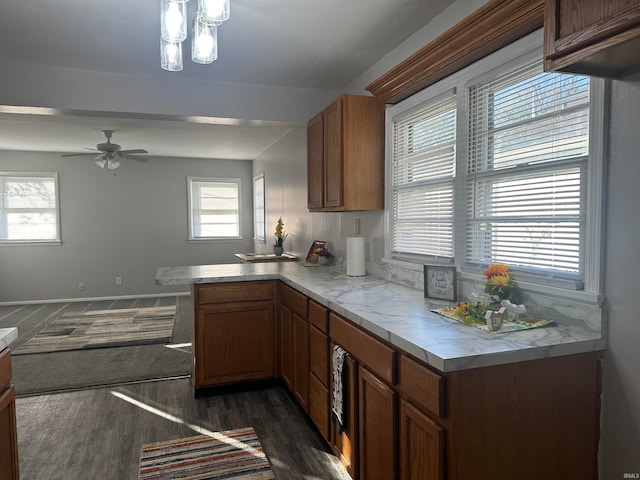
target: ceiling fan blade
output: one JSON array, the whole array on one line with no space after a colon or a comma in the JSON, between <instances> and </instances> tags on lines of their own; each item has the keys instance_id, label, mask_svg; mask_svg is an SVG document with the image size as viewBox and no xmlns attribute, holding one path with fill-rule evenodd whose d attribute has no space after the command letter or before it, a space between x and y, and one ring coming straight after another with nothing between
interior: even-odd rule
<instances>
[{"instance_id":1,"label":"ceiling fan blade","mask_svg":"<svg viewBox=\"0 0 640 480\"><path fill-rule=\"evenodd\" d=\"M123 152L119 152L119 156L123 158L125 158L136 161L142 162L146 162L150 159L146 157L136 156L125 154Z\"/></svg>"},{"instance_id":2,"label":"ceiling fan blade","mask_svg":"<svg viewBox=\"0 0 640 480\"><path fill-rule=\"evenodd\" d=\"M96 149L95 148L87 147L81 147L84 149L94 151L100 151Z\"/></svg>"},{"instance_id":3,"label":"ceiling fan blade","mask_svg":"<svg viewBox=\"0 0 640 480\"><path fill-rule=\"evenodd\" d=\"M66 154L62 154L61 157L66 157L85 156L94 156L97 154L94 152L92 153L76 153Z\"/></svg>"},{"instance_id":4,"label":"ceiling fan blade","mask_svg":"<svg viewBox=\"0 0 640 480\"><path fill-rule=\"evenodd\" d=\"M150 153L149 152L143 149L134 149L130 150L120 150L119 152L125 155L128 154L129 154L148 153Z\"/></svg>"}]
</instances>

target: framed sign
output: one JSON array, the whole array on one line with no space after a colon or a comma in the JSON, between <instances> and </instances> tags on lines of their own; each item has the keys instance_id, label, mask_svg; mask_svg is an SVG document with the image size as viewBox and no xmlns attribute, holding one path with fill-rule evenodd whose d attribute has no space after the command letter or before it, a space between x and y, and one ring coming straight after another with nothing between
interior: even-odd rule
<instances>
[{"instance_id":1,"label":"framed sign","mask_svg":"<svg viewBox=\"0 0 640 480\"><path fill-rule=\"evenodd\" d=\"M424 297L429 298L456 301L457 297L457 290L456 267L424 265Z\"/></svg>"}]
</instances>

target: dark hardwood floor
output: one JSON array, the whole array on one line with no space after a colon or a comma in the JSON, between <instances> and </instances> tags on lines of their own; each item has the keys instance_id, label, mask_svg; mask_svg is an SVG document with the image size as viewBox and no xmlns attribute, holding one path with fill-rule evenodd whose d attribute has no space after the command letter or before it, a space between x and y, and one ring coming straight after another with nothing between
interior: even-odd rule
<instances>
[{"instance_id":1,"label":"dark hardwood floor","mask_svg":"<svg viewBox=\"0 0 640 480\"><path fill-rule=\"evenodd\" d=\"M284 388L278 386L255 390L226 393L195 399L189 378L130 384L113 387L17 398L17 414L21 480L85 479L106 480L137 480L140 447L144 444L248 426L254 427L271 462L276 479L330 479L345 480L349 478L318 433Z\"/></svg>"}]
</instances>

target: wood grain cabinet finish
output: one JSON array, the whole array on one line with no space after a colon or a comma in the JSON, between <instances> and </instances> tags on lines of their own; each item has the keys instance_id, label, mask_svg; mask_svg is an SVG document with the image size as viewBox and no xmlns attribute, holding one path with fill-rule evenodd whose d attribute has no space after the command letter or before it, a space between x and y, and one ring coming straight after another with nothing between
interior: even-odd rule
<instances>
[{"instance_id":1,"label":"wood grain cabinet finish","mask_svg":"<svg viewBox=\"0 0 640 480\"><path fill-rule=\"evenodd\" d=\"M392 480L397 478L397 456L396 411L397 395L394 390L379 379L365 368L361 366L359 370L359 434L360 456L360 478L368 480Z\"/></svg>"},{"instance_id":2,"label":"wood grain cabinet finish","mask_svg":"<svg viewBox=\"0 0 640 480\"><path fill-rule=\"evenodd\" d=\"M16 416L15 393L14 387L11 384L11 373L10 350L6 347L0 354L0 478L4 480L19 480L19 474L17 434Z\"/></svg>"},{"instance_id":3,"label":"wood grain cabinet finish","mask_svg":"<svg viewBox=\"0 0 640 480\"><path fill-rule=\"evenodd\" d=\"M275 378L275 344L274 285L273 281L266 281L194 286L195 311L194 316L194 362L193 381L196 389L212 387L234 383ZM229 297L224 296L224 288L229 288ZM200 302L201 297L205 303Z\"/></svg>"},{"instance_id":4,"label":"wood grain cabinet finish","mask_svg":"<svg viewBox=\"0 0 640 480\"><path fill-rule=\"evenodd\" d=\"M309 405L309 334L308 311L308 298L290 287L280 282L278 286L278 299L280 338L279 346L280 350L280 373L283 380L304 410L308 413Z\"/></svg>"},{"instance_id":5,"label":"wood grain cabinet finish","mask_svg":"<svg viewBox=\"0 0 640 480\"><path fill-rule=\"evenodd\" d=\"M401 400L399 414L400 480L444 480L445 430L420 410L405 400Z\"/></svg>"},{"instance_id":6,"label":"wood grain cabinet finish","mask_svg":"<svg viewBox=\"0 0 640 480\"><path fill-rule=\"evenodd\" d=\"M607 77L618 78L640 71L640 58L637 53L640 48L640 3L632 0L545 0L544 11L544 21L545 41L544 45L545 71L560 71Z\"/></svg>"},{"instance_id":7,"label":"wood grain cabinet finish","mask_svg":"<svg viewBox=\"0 0 640 480\"><path fill-rule=\"evenodd\" d=\"M307 129L308 189L308 210L313 211L345 211L380 210L384 208L384 105L374 97L350 95L344 94L308 122Z\"/></svg>"}]
</instances>

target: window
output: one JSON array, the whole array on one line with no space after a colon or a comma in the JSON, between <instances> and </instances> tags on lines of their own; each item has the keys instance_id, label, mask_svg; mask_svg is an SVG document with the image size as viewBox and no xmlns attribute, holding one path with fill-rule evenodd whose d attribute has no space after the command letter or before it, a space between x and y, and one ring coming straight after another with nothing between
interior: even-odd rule
<instances>
[{"instance_id":1,"label":"window","mask_svg":"<svg viewBox=\"0 0 640 480\"><path fill-rule=\"evenodd\" d=\"M4 244L27 243L60 243L60 230L58 198L58 177L56 173L26 173L0 172L0 243Z\"/></svg>"},{"instance_id":2,"label":"window","mask_svg":"<svg viewBox=\"0 0 640 480\"><path fill-rule=\"evenodd\" d=\"M585 77L542 72L541 59L535 59L507 73L502 73L495 78L472 85L469 89L469 139L466 178L467 203L466 262L482 265L500 262L525 270L549 271L561 276L580 278L584 237L586 180L588 173L589 119L589 79Z\"/></svg>"},{"instance_id":3,"label":"window","mask_svg":"<svg viewBox=\"0 0 640 480\"><path fill-rule=\"evenodd\" d=\"M453 194L455 167L456 115L455 93L449 92L443 96L432 99L417 108L393 120L392 202L392 219L391 240L393 253L401 255L420 255L453 258Z\"/></svg>"},{"instance_id":4,"label":"window","mask_svg":"<svg viewBox=\"0 0 640 480\"><path fill-rule=\"evenodd\" d=\"M266 242L265 217L265 187L264 172L254 177L254 239L257 241Z\"/></svg>"},{"instance_id":5,"label":"window","mask_svg":"<svg viewBox=\"0 0 640 480\"><path fill-rule=\"evenodd\" d=\"M189 240L227 239L237 239L241 237L240 226L240 179L190 178L188 179L189 201Z\"/></svg>"},{"instance_id":6,"label":"window","mask_svg":"<svg viewBox=\"0 0 640 480\"><path fill-rule=\"evenodd\" d=\"M510 264L522 282L598 293L601 243L604 115L604 81L581 76L542 72L541 33L537 32L387 109L388 163L388 219L387 258L418 263L454 263L463 276L474 278L490 263L501 262Z\"/></svg>"}]
</instances>

